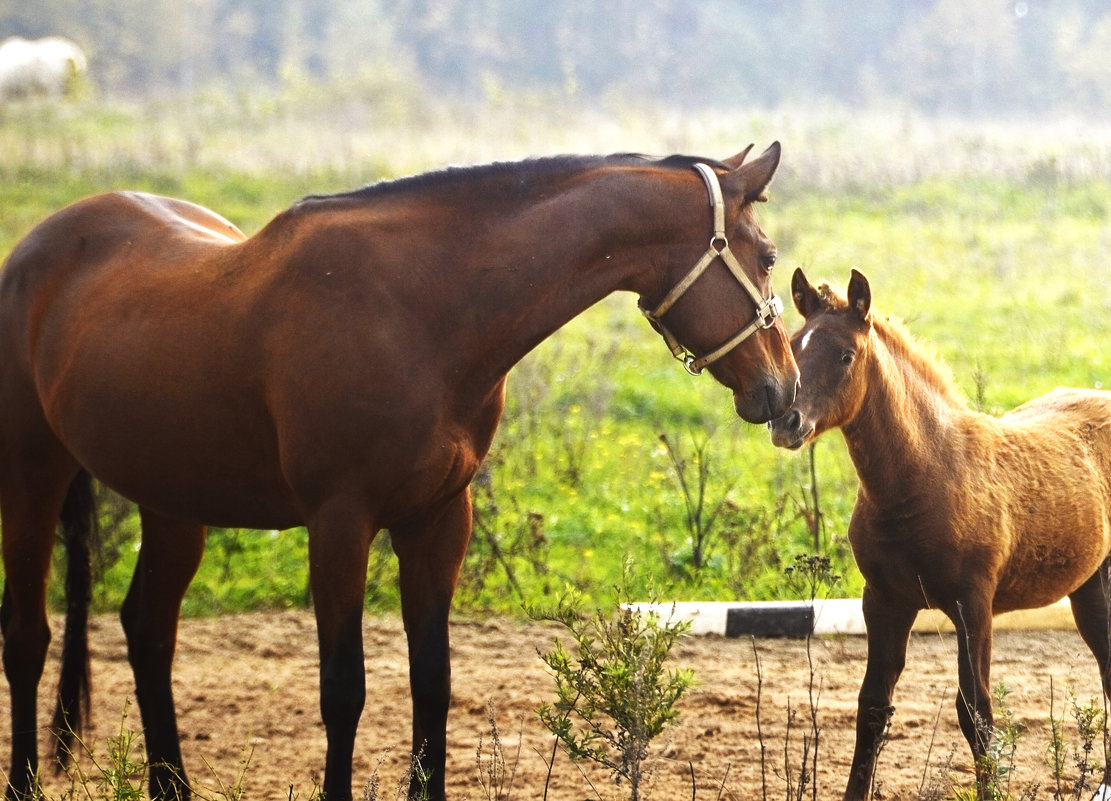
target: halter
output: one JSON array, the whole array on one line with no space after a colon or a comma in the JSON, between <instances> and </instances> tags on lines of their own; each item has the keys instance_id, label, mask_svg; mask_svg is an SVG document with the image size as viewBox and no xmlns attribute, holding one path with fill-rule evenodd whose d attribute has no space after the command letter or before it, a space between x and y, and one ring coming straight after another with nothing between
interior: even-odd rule
<instances>
[{"instance_id":1,"label":"halter","mask_svg":"<svg viewBox=\"0 0 1111 801\"><path fill-rule=\"evenodd\" d=\"M725 234L724 203L721 188L715 172L706 164L696 162L694 166L707 186L714 215L714 232L708 249L692 269L667 295L655 309L650 311L640 306L641 311L660 333L676 359L680 360L690 375L699 375L705 367L724 356L755 332L772 326L783 311L782 301L774 295L766 299L744 272L742 267L730 248ZM756 304L756 316L754 321L716 349L698 358L678 342L674 335L663 325L661 318L679 299L718 257L723 262Z\"/></svg>"}]
</instances>

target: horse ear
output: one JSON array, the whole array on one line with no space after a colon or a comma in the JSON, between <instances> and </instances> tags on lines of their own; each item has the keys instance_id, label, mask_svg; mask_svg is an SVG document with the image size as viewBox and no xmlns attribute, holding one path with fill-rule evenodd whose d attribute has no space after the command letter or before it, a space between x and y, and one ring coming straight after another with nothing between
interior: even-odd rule
<instances>
[{"instance_id":1,"label":"horse ear","mask_svg":"<svg viewBox=\"0 0 1111 801\"><path fill-rule=\"evenodd\" d=\"M766 192L778 167L780 159L781 144L777 141L772 143L761 155L751 162L739 166L732 170L730 176L736 183L738 190L746 203L758 201L762 202L767 200Z\"/></svg>"},{"instance_id":2,"label":"horse ear","mask_svg":"<svg viewBox=\"0 0 1111 801\"><path fill-rule=\"evenodd\" d=\"M745 159L754 146L753 144L750 144L734 156L723 160L723 163L729 166L730 170L736 170L743 164Z\"/></svg>"},{"instance_id":3,"label":"horse ear","mask_svg":"<svg viewBox=\"0 0 1111 801\"><path fill-rule=\"evenodd\" d=\"M868 322L871 302L871 294L869 282L864 274L853 267L848 287L848 296L849 306L858 313L863 321Z\"/></svg>"},{"instance_id":4,"label":"horse ear","mask_svg":"<svg viewBox=\"0 0 1111 801\"><path fill-rule=\"evenodd\" d=\"M803 317L807 318L823 307L823 302L819 293L808 281L801 268L796 268L793 274L791 283L793 300L796 308Z\"/></svg>"}]
</instances>

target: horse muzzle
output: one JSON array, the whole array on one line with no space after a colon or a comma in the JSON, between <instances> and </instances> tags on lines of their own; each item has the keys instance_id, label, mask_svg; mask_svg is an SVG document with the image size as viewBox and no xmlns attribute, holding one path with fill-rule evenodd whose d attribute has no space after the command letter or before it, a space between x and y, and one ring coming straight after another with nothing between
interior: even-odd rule
<instances>
[{"instance_id":1,"label":"horse muzzle","mask_svg":"<svg viewBox=\"0 0 1111 801\"><path fill-rule=\"evenodd\" d=\"M792 384L786 385L776 379L768 377L754 387L746 394L734 390L734 407L738 416L750 423L767 423L786 414L794 401L798 387L797 378Z\"/></svg>"},{"instance_id":2,"label":"horse muzzle","mask_svg":"<svg viewBox=\"0 0 1111 801\"><path fill-rule=\"evenodd\" d=\"M786 414L771 420L768 424L772 443L778 447L794 450L798 450L813 437L815 429L813 423L806 421L797 409L792 409Z\"/></svg>"}]
</instances>

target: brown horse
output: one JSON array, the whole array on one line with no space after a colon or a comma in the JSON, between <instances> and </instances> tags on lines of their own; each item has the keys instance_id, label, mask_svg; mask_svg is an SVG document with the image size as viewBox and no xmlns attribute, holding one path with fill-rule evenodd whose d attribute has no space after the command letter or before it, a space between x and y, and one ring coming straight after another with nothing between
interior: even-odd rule
<instances>
[{"instance_id":1,"label":"brown horse","mask_svg":"<svg viewBox=\"0 0 1111 801\"><path fill-rule=\"evenodd\" d=\"M369 546L377 531L388 528L399 563L403 619L409 646L414 752L422 750L430 797L443 798L449 695L449 607L471 528L470 482L488 450L502 411L506 374L520 358L575 315L616 290L636 292L647 314L692 373L704 368L732 391L737 414L758 423L784 414L794 397L798 375L770 282L776 251L757 223L753 202L763 200L780 160L778 142L749 163L745 151L722 162L631 156L567 157L444 171L299 202L249 238L216 214L183 201L135 193L110 193L77 202L41 223L12 252L0 277L0 502L6 582L2 614L5 670L11 688L13 749L9 796L26 791L37 767L35 698L49 638L44 593L57 520L70 550L71 597L56 725L79 723L88 680L83 617L87 594L88 475L138 503L144 530L137 568L121 614L147 742L152 796L187 796L170 683L180 602L202 558L206 524L271 530L306 524L320 653L321 712L328 740L323 790L334 801L351 798L353 741L366 694L360 629Z\"/></svg>"},{"instance_id":2,"label":"brown horse","mask_svg":"<svg viewBox=\"0 0 1111 801\"><path fill-rule=\"evenodd\" d=\"M1107 558L1111 548L1111 392L1062 389L1029 402L998 419L971 409L944 368L896 322L873 314L868 280L854 269L845 300L824 285L815 290L799 270L792 277L793 300L806 323L791 339L803 384L793 410L770 425L774 443L797 449L830 428L841 428L861 482L849 529L849 539L866 584L862 600L868 640L868 662L859 698L856 746L845 798L859 801L868 795L878 747L890 715L893 689L904 665L909 632L920 608L939 608L953 621L958 633L958 720L976 758L978 782L985 782L983 759L993 731L989 678L993 616L1010 610L1040 607L1069 595L1078 630L1096 658L1105 690L1111 692Z\"/></svg>"}]
</instances>

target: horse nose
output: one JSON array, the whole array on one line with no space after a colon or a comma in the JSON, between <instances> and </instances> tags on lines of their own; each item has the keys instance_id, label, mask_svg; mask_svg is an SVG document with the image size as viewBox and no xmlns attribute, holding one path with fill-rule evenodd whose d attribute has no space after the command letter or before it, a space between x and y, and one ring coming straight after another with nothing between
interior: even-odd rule
<instances>
[{"instance_id":1,"label":"horse nose","mask_svg":"<svg viewBox=\"0 0 1111 801\"><path fill-rule=\"evenodd\" d=\"M794 400L796 389L791 383L786 385L774 377L769 377L753 387L748 394L734 393L735 410L741 418L751 423L761 424L774 420L787 412Z\"/></svg>"},{"instance_id":2,"label":"horse nose","mask_svg":"<svg viewBox=\"0 0 1111 801\"><path fill-rule=\"evenodd\" d=\"M771 421L786 414L795 401L800 387L800 383L797 377L794 382L785 386L777 381L769 382L766 387L766 394L769 417Z\"/></svg>"}]
</instances>

